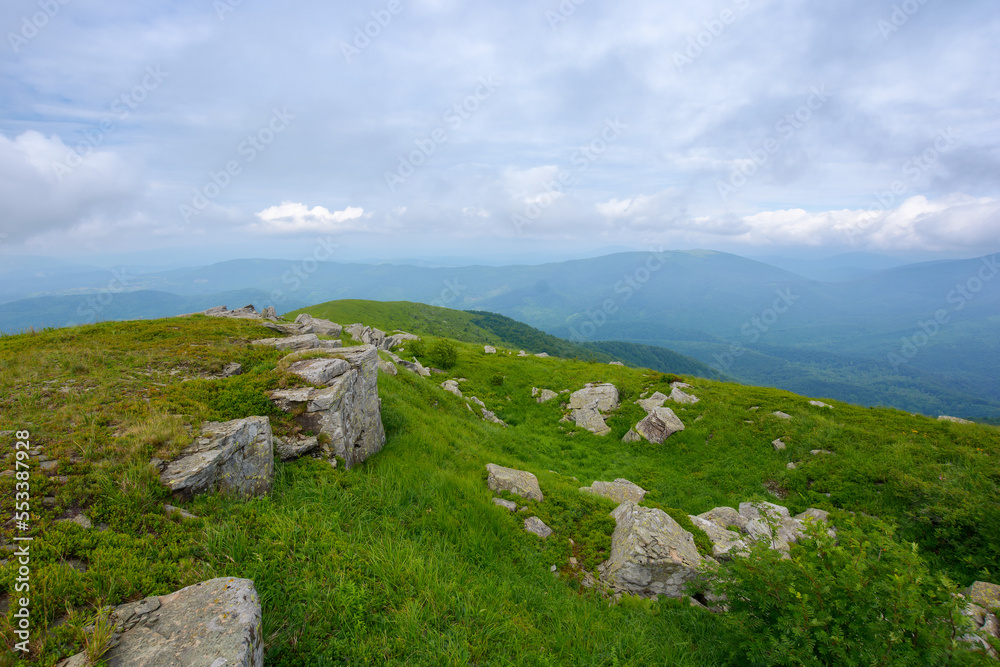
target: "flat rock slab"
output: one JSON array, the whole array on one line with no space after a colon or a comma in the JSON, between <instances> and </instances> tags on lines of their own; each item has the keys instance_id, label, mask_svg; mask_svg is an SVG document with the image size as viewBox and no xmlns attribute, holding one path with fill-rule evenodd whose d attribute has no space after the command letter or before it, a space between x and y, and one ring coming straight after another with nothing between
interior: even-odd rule
<instances>
[{"instance_id":1,"label":"flat rock slab","mask_svg":"<svg viewBox=\"0 0 1000 667\"><path fill-rule=\"evenodd\" d=\"M310 333L335 337L341 336L342 330L342 326L329 320L312 317L308 314L303 313L296 317L295 323L299 326L299 330L304 334Z\"/></svg>"},{"instance_id":2,"label":"flat rock slab","mask_svg":"<svg viewBox=\"0 0 1000 667\"><path fill-rule=\"evenodd\" d=\"M612 482L596 481L589 487L581 487L579 491L590 493L610 499L620 504L627 500L636 503L642 502L647 491L626 479L622 478L618 478Z\"/></svg>"},{"instance_id":3,"label":"flat rock slab","mask_svg":"<svg viewBox=\"0 0 1000 667\"><path fill-rule=\"evenodd\" d=\"M661 444L668 438L675 433L685 430L685 426L672 410L668 408L659 407L652 410L645 419L641 420L635 427L636 431L652 443Z\"/></svg>"},{"instance_id":4,"label":"flat rock slab","mask_svg":"<svg viewBox=\"0 0 1000 667\"><path fill-rule=\"evenodd\" d=\"M506 490L516 495L541 502L543 498L536 476L529 472L508 468L493 464L487 464L486 468L488 472L487 484L489 489L495 492Z\"/></svg>"},{"instance_id":5,"label":"flat rock slab","mask_svg":"<svg viewBox=\"0 0 1000 667\"><path fill-rule=\"evenodd\" d=\"M524 521L524 529L529 532L539 536L540 538L544 539L552 535L553 531L546 524L536 517L530 517Z\"/></svg>"},{"instance_id":6,"label":"flat rock slab","mask_svg":"<svg viewBox=\"0 0 1000 667\"><path fill-rule=\"evenodd\" d=\"M111 615L121 634L116 636L116 644L103 657L109 667L264 667L264 644L261 605L252 580L228 578L215 579L190 586L165 596L153 597L117 607ZM64 662L65 667L82 667L87 664L84 652Z\"/></svg>"},{"instance_id":7,"label":"flat rock slab","mask_svg":"<svg viewBox=\"0 0 1000 667\"><path fill-rule=\"evenodd\" d=\"M184 450L177 459L169 463L161 474L161 481L175 493L187 496L216 491L224 494L242 497L260 496L270 492L273 478L273 438L269 421L267 417L251 417L227 422L209 422L203 425L201 435L196 442Z\"/></svg>"},{"instance_id":8,"label":"flat rock slab","mask_svg":"<svg viewBox=\"0 0 1000 667\"><path fill-rule=\"evenodd\" d=\"M288 368L288 372L294 374L312 384L323 386L329 384L333 379L342 375L350 370L351 366L346 360L338 358L316 358L293 362Z\"/></svg>"},{"instance_id":9,"label":"flat rock slab","mask_svg":"<svg viewBox=\"0 0 1000 667\"><path fill-rule=\"evenodd\" d=\"M494 504L508 510L508 511L512 512L516 511L517 507L516 503L500 498L496 497L492 499Z\"/></svg>"},{"instance_id":10,"label":"flat rock slab","mask_svg":"<svg viewBox=\"0 0 1000 667\"><path fill-rule=\"evenodd\" d=\"M602 566L602 577L613 589L647 595L663 594L672 597L680 597L685 594L685 584L699 577L698 568L703 561L695 546L693 536L662 510L641 507L627 500L610 514L617 522L612 538L611 556Z\"/></svg>"}]
</instances>

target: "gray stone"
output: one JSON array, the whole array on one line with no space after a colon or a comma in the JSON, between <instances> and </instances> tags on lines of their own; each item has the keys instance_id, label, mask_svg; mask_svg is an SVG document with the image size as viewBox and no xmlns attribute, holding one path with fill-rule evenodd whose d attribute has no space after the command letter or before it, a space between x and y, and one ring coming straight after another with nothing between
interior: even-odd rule
<instances>
[{"instance_id":1,"label":"gray stone","mask_svg":"<svg viewBox=\"0 0 1000 667\"><path fill-rule=\"evenodd\" d=\"M624 366L625 364L619 361L612 361L607 363L609 363L609 365L621 366Z\"/></svg>"},{"instance_id":2,"label":"gray stone","mask_svg":"<svg viewBox=\"0 0 1000 667\"><path fill-rule=\"evenodd\" d=\"M327 351L331 358L347 361L350 369L334 378L323 388L307 387L272 391L269 396L280 409L294 414L296 420L305 430L329 436L329 443L321 446L325 455L331 460L338 457L344 460L347 467L351 468L381 450L385 443L385 434L381 419L377 382L379 359L376 349L371 344Z\"/></svg>"},{"instance_id":3,"label":"gray stone","mask_svg":"<svg viewBox=\"0 0 1000 667\"><path fill-rule=\"evenodd\" d=\"M242 364L234 362L226 365L223 369L221 373L221 378L226 378L236 376L242 374Z\"/></svg>"},{"instance_id":4,"label":"gray stone","mask_svg":"<svg viewBox=\"0 0 1000 667\"><path fill-rule=\"evenodd\" d=\"M294 362L287 367L288 372L297 376L312 384L322 386L327 385L334 379L350 371L351 367L346 360L339 358L313 358Z\"/></svg>"},{"instance_id":5,"label":"gray stone","mask_svg":"<svg viewBox=\"0 0 1000 667\"><path fill-rule=\"evenodd\" d=\"M798 466L799 465L795 462L790 462L786 463L786 468L789 470L795 470Z\"/></svg>"},{"instance_id":6,"label":"gray stone","mask_svg":"<svg viewBox=\"0 0 1000 667\"><path fill-rule=\"evenodd\" d=\"M101 658L111 667L184 667L198 665L209 667L263 667L264 645L261 606L253 581L224 577L196 584L164 596L154 597L120 606L112 612L111 619L118 629L112 648ZM87 665L85 654L80 653L69 660L65 665Z\"/></svg>"},{"instance_id":7,"label":"gray stone","mask_svg":"<svg viewBox=\"0 0 1000 667\"><path fill-rule=\"evenodd\" d=\"M447 380L440 385L442 389L457 396L462 399L463 395L460 389L457 381L453 380Z\"/></svg>"},{"instance_id":8,"label":"gray stone","mask_svg":"<svg viewBox=\"0 0 1000 667\"><path fill-rule=\"evenodd\" d=\"M398 373L396 366L390 361L379 359L379 370L384 373L391 376L396 376Z\"/></svg>"},{"instance_id":9,"label":"gray stone","mask_svg":"<svg viewBox=\"0 0 1000 667\"><path fill-rule=\"evenodd\" d=\"M242 319L262 319L262 315L258 313L252 304L239 309L229 311L225 305L211 308L200 313L212 317L222 317Z\"/></svg>"},{"instance_id":10,"label":"gray stone","mask_svg":"<svg viewBox=\"0 0 1000 667\"><path fill-rule=\"evenodd\" d=\"M629 443L639 442L643 439L635 429L630 429L622 439L622 442Z\"/></svg>"},{"instance_id":11,"label":"gray stone","mask_svg":"<svg viewBox=\"0 0 1000 667\"><path fill-rule=\"evenodd\" d=\"M164 509L167 515L171 515L176 514L180 516L185 519L198 519L199 517L181 508L168 504L164 505Z\"/></svg>"},{"instance_id":12,"label":"gray stone","mask_svg":"<svg viewBox=\"0 0 1000 667\"><path fill-rule=\"evenodd\" d=\"M693 404L698 403L700 399L684 392L678 387L673 387L670 395L668 399L677 403L686 404Z\"/></svg>"},{"instance_id":13,"label":"gray stone","mask_svg":"<svg viewBox=\"0 0 1000 667\"><path fill-rule=\"evenodd\" d=\"M823 522L828 522L829 512L824 510L814 508L810 508L794 517L796 520L803 521L807 519Z\"/></svg>"},{"instance_id":14,"label":"gray stone","mask_svg":"<svg viewBox=\"0 0 1000 667\"><path fill-rule=\"evenodd\" d=\"M617 388L612 383L588 383L584 388L572 393L570 399L568 407L572 410L583 409L590 409L605 413L617 410L619 406L619 394Z\"/></svg>"},{"instance_id":15,"label":"gray stone","mask_svg":"<svg viewBox=\"0 0 1000 667\"><path fill-rule=\"evenodd\" d=\"M398 331L385 337L383 349L390 350L400 346L407 341L418 341L422 339L419 336L405 332Z\"/></svg>"},{"instance_id":16,"label":"gray stone","mask_svg":"<svg viewBox=\"0 0 1000 667\"><path fill-rule=\"evenodd\" d=\"M939 416L937 421L945 421L960 424L973 424L974 422L964 419L948 416Z\"/></svg>"},{"instance_id":17,"label":"gray stone","mask_svg":"<svg viewBox=\"0 0 1000 667\"><path fill-rule=\"evenodd\" d=\"M690 384L683 382L679 381L671 382L669 386L673 389L676 388L687 389L694 388Z\"/></svg>"},{"instance_id":18,"label":"gray stone","mask_svg":"<svg viewBox=\"0 0 1000 667\"><path fill-rule=\"evenodd\" d=\"M557 397L558 395L557 393L551 390L547 389L541 389L537 398L537 403L544 403Z\"/></svg>"},{"instance_id":19,"label":"gray stone","mask_svg":"<svg viewBox=\"0 0 1000 667\"><path fill-rule=\"evenodd\" d=\"M474 396L471 396L469 400L478 405L482 408L486 407L484 402L481 401L481 400Z\"/></svg>"},{"instance_id":20,"label":"gray stone","mask_svg":"<svg viewBox=\"0 0 1000 667\"><path fill-rule=\"evenodd\" d=\"M745 532L748 519L735 509L730 507L718 507L698 515L702 519L709 521L722 528L727 529L734 527L740 531Z\"/></svg>"},{"instance_id":21,"label":"gray stone","mask_svg":"<svg viewBox=\"0 0 1000 667\"><path fill-rule=\"evenodd\" d=\"M533 533L543 539L547 538L554 532L546 524L536 517L530 517L524 520L524 529L528 532Z\"/></svg>"},{"instance_id":22,"label":"gray stone","mask_svg":"<svg viewBox=\"0 0 1000 667\"><path fill-rule=\"evenodd\" d=\"M270 492L273 478L273 453L272 432L267 417L251 417L227 422L209 422L203 425L201 435L195 443L183 450L178 458L170 462L160 476L161 481L176 494L187 496L216 491L224 494L242 497L260 496Z\"/></svg>"},{"instance_id":23,"label":"gray stone","mask_svg":"<svg viewBox=\"0 0 1000 667\"><path fill-rule=\"evenodd\" d=\"M539 358L547 358L549 357L548 353L542 352L543 353L538 353L533 356L535 356Z\"/></svg>"},{"instance_id":24,"label":"gray stone","mask_svg":"<svg viewBox=\"0 0 1000 667\"><path fill-rule=\"evenodd\" d=\"M484 353L487 354L496 354L497 352L496 348L492 346L488 345L484 345Z\"/></svg>"},{"instance_id":25,"label":"gray stone","mask_svg":"<svg viewBox=\"0 0 1000 667\"><path fill-rule=\"evenodd\" d=\"M792 416L780 411L776 411L771 414L776 417L780 419L787 420L791 420Z\"/></svg>"},{"instance_id":26,"label":"gray stone","mask_svg":"<svg viewBox=\"0 0 1000 667\"><path fill-rule=\"evenodd\" d=\"M275 452L282 461L286 461L296 459L319 448L319 442L316 436L301 438L292 438L284 439L276 437L273 438L274 448Z\"/></svg>"},{"instance_id":27,"label":"gray stone","mask_svg":"<svg viewBox=\"0 0 1000 667\"><path fill-rule=\"evenodd\" d=\"M484 420L500 425L504 427L508 425L493 412L484 407L480 409Z\"/></svg>"},{"instance_id":28,"label":"gray stone","mask_svg":"<svg viewBox=\"0 0 1000 667\"><path fill-rule=\"evenodd\" d=\"M487 484L489 489L495 492L508 491L516 495L541 502L543 498L537 478L534 474L493 464L487 464L486 468L488 472Z\"/></svg>"},{"instance_id":29,"label":"gray stone","mask_svg":"<svg viewBox=\"0 0 1000 667\"><path fill-rule=\"evenodd\" d=\"M820 449L810 450L811 455L815 456L822 455L836 455L832 451Z\"/></svg>"},{"instance_id":30,"label":"gray stone","mask_svg":"<svg viewBox=\"0 0 1000 667\"><path fill-rule=\"evenodd\" d=\"M316 334L304 334L282 338L274 338L260 339L252 341L255 344L268 346L283 350L297 350L316 349L322 347Z\"/></svg>"},{"instance_id":31,"label":"gray stone","mask_svg":"<svg viewBox=\"0 0 1000 667\"><path fill-rule=\"evenodd\" d=\"M591 408L585 408L583 409L574 409L571 413L571 418L576 425L600 436L605 436L611 433L611 429L606 424L601 414L598 410Z\"/></svg>"},{"instance_id":32,"label":"gray stone","mask_svg":"<svg viewBox=\"0 0 1000 667\"><path fill-rule=\"evenodd\" d=\"M684 425L670 408L654 408L647 416L636 425L636 431L652 443L661 444L669 437L675 433L685 430Z\"/></svg>"},{"instance_id":33,"label":"gray stone","mask_svg":"<svg viewBox=\"0 0 1000 667\"><path fill-rule=\"evenodd\" d=\"M713 557L719 560L727 560L736 555L741 555L747 552L747 544L741 537L740 533L721 527L714 523L699 516L688 516L694 525L704 531L713 544Z\"/></svg>"},{"instance_id":34,"label":"gray stone","mask_svg":"<svg viewBox=\"0 0 1000 667\"><path fill-rule=\"evenodd\" d=\"M647 596L661 594L677 598L685 594L685 585L699 577L698 569L702 562L690 533L682 529L671 517L661 510L642 507L626 500L610 514L616 521L610 557L602 566L602 577L615 591L625 591Z\"/></svg>"},{"instance_id":35,"label":"gray stone","mask_svg":"<svg viewBox=\"0 0 1000 667\"><path fill-rule=\"evenodd\" d=\"M500 498L495 497L492 502L496 505L504 508L511 512L516 511L517 507L516 503Z\"/></svg>"},{"instance_id":36,"label":"gray stone","mask_svg":"<svg viewBox=\"0 0 1000 667\"><path fill-rule=\"evenodd\" d=\"M832 409L833 407L823 402L814 400L809 400L809 404L816 407Z\"/></svg>"},{"instance_id":37,"label":"gray stone","mask_svg":"<svg viewBox=\"0 0 1000 667\"><path fill-rule=\"evenodd\" d=\"M55 460L47 460L40 463L39 467L41 471L46 472L50 472L55 470L59 467L59 462Z\"/></svg>"},{"instance_id":38,"label":"gray stone","mask_svg":"<svg viewBox=\"0 0 1000 667\"><path fill-rule=\"evenodd\" d=\"M992 583L980 581L976 581L965 590L964 594L972 603L988 609L995 609L1000 610L1000 586Z\"/></svg>"},{"instance_id":39,"label":"gray stone","mask_svg":"<svg viewBox=\"0 0 1000 667\"><path fill-rule=\"evenodd\" d=\"M299 327L300 332L304 334L311 333L333 337L340 337L343 329L340 325L325 319L314 318L308 314L304 313L297 316L295 322Z\"/></svg>"},{"instance_id":40,"label":"gray stone","mask_svg":"<svg viewBox=\"0 0 1000 667\"><path fill-rule=\"evenodd\" d=\"M773 448L777 451L781 451L786 449L786 444L781 438L772 441Z\"/></svg>"},{"instance_id":41,"label":"gray stone","mask_svg":"<svg viewBox=\"0 0 1000 667\"><path fill-rule=\"evenodd\" d=\"M612 482L596 481L589 487L581 487L579 491L590 493L610 499L619 504L627 500L638 504L642 502L647 491L626 479L622 478L618 478Z\"/></svg>"},{"instance_id":42,"label":"gray stone","mask_svg":"<svg viewBox=\"0 0 1000 667\"><path fill-rule=\"evenodd\" d=\"M668 398L668 396L658 391L648 398L637 401L637 404L641 406L647 413L650 413L657 408L661 408Z\"/></svg>"}]
</instances>

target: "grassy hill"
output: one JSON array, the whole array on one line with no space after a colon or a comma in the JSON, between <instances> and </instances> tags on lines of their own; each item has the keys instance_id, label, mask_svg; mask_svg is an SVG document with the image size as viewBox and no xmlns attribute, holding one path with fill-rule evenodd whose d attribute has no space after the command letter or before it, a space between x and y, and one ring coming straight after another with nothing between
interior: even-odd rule
<instances>
[{"instance_id":1,"label":"grassy hill","mask_svg":"<svg viewBox=\"0 0 1000 667\"><path fill-rule=\"evenodd\" d=\"M406 372L378 378L387 446L363 465L348 471L311 458L277 464L273 494L246 502L205 495L183 505L201 519L167 516L162 505L171 500L147 462L179 453L204 422L267 414L278 436L294 428L288 416L271 407L263 392L289 381L276 368L282 353L248 344L274 333L252 322L201 317L97 324L0 338L0 432L30 429L32 445L50 462L32 461L32 615L36 636L32 664L49 664L80 649L98 607L167 592L215 576L251 577L261 593L267 665L399 664L486 665L689 665L750 664L733 652L734 632L720 617L678 601L608 600L581 585L568 558L591 568L608 556L614 503L577 491L593 481L625 477L649 490L648 503L692 514L753 499L777 502L797 512L810 507L875 515L898 526L897 539L912 541L932 567L966 585L1000 562L1000 431L990 426L946 423L889 409L870 409L828 400L833 409L819 408L793 393L686 376L701 403L674 408L688 428L660 446L620 440L644 413L634 402L643 392L667 389L671 375L566 358L483 354L481 336L501 337L466 312L419 312L392 304L340 302L342 320L451 335L458 363L445 374L424 378ZM531 387L573 390L600 381L613 382L621 392L623 408L607 421L613 433L603 439L561 422L559 401L537 404ZM532 509L556 532L545 542L523 531L520 517L492 504L484 466L492 462L534 472L547 498ZM481 398L509 427L486 423L438 385L446 378L463 378L462 392ZM0 510L9 517L14 509L14 478L0 475ZM0 565L2 589L11 592L17 566L13 558ZM230 361L243 363L244 374L226 379L208 379ZM83 511L95 527L57 521ZM0 622L0 635L12 646L10 612ZM770 442L781 436L789 446L776 453ZM833 457L811 457L813 448L834 451ZM5 542L15 534L9 522L2 527ZM771 416L778 409L793 416L789 422ZM0 665L18 664L4 651ZM14 468L11 446L3 468Z\"/></svg>"}]
</instances>

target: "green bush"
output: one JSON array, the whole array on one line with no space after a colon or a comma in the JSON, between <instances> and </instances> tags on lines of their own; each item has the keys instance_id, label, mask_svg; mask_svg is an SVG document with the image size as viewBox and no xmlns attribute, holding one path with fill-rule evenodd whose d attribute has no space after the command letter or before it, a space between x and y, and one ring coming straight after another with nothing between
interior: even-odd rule
<instances>
[{"instance_id":1,"label":"green bush","mask_svg":"<svg viewBox=\"0 0 1000 667\"><path fill-rule=\"evenodd\" d=\"M736 558L720 567L715 592L724 594L729 612L718 617L728 628L737 663L751 665L907 665L972 664L976 659L965 644L956 641L969 630L953 595L956 587L944 575L932 575L914 544L896 542L893 527L873 519L864 531L850 516L837 519L836 538L827 534L825 524L812 524L799 544L792 547L790 560L760 542L753 546L747 558Z\"/></svg>"},{"instance_id":2,"label":"green bush","mask_svg":"<svg viewBox=\"0 0 1000 667\"><path fill-rule=\"evenodd\" d=\"M431 344L428 354L428 358L434 365L443 369L449 369L455 366L458 360L458 353L456 345L450 341L445 339L440 339Z\"/></svg>"},{"instance_id":3,"label":"green bush","mask_svg":"<svg viewBox=\"0 0 1000 667\"><path fill-rule=\"evenodd\" d=\"M507 377L502 372L496 372L490 377L489 381L490 385L498 387L503 386Z\"/></svg>"}]
</instances>

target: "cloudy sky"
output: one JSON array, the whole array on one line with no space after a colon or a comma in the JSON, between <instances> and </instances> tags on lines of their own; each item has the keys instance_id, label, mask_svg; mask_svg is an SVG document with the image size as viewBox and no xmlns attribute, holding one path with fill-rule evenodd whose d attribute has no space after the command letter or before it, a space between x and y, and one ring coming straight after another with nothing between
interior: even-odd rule
<instances>
[{"instance_id":1,"label":"cloudy sky","mask_svg":"<svg viewBox=\"0 0 1000 667\"><path fill-rule=\"evenodd\" d=\"M135 251L196 256L294 256L321 239L335 238L348 257L527 255L612 248L710 248L750 254L863 251L950 256L982 255L1000 249L1000 17L995 0L725 0L702 2L551 0L475 3L456 0L295 1L279 4L252 0L4 0L0 22L0 247L7 252L86 258Z\"/></svg>"}]
</instances>

